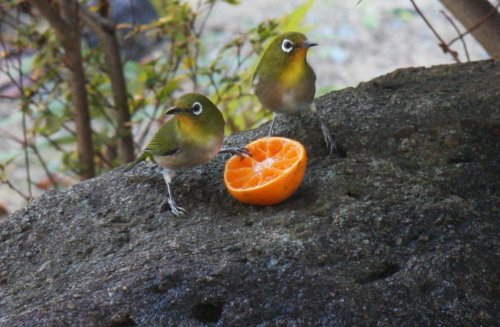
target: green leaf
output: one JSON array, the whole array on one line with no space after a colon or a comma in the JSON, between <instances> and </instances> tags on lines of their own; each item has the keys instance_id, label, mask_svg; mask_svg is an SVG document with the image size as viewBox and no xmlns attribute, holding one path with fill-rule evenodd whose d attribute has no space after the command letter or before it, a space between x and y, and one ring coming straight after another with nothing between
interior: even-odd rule
<instances>
[{"instance_id":1,"label":"green leaf","mask_svg":"<svg viewBox=\"0 0 500 327\"><path fill-rule=\"evenodd\" d=\"M234 5L239 5L241 2L238 0L222 0L222 2L229 3L227 4Z\"/></svg>"},{"instance_id":2,"label":"green leaf","mask_svg":"<svg viewBox=\"0 0 500 327\"><path fill-rule=\"evenodd\" d=\"M303 21L310 10L314 4L315 0L307 0L303 5L299 6L281 20L281 28L284 32L295 31L304 31Z\"/></svg>"},{"instance_id":3,"label":"green leaf","mask_svg":"<svg viewBox=\"0 0 500 327\"><path fill-rule=\"evenodd\" d=\"M123 67L124 71L125 79L127 83L128 92L134 94L138 92L143 86L143 85L140 80L140 77L142 73L142 67L138 62L134 61L127 61Z\"/></svg>"},{"instance_id":4,"label":"green leaf","mask_svg":"<svg viewBox=\"0 0 500 327\"><path fill-rule=\"evenodd\" d=\"M18 154L16 153L17 154L12 153L8 155L6 155L2 153L0 159L3 161L1 162L0 163L0 171L5 171L7 167L13 163ZM5 160L4 158L5 156Z\"/></svg>"},{"instance_id":5,"label":"green leaf","mask_svg":"<svg viewBox=\"0 0 500 327\"><path fill-rule=\"evenodd\" d=\"M180 86L180 78L176 78L171 80L165 85L158 90L156 100L160 103L166 102L169 97L170 99L170 97L174 91L178 90Z\"/></svg>"},{"instance_id":6,"label":"green leaf","mask_svg":"<svg viewBox=\"0 0 500 327\"><path fill-rule=\"evenodd\" d=\"M380 15L372 13L373 12L367 12L363 17L363 21L362 19L363 24L365 27L373 29L380 25L381 18Z\"/></svg>"},{"instance_id":7,"label":"green leaf","mask_svg":"<svg viewBox=\"0 0 500 327\"><path fill-rule=\"evenodd\" d=\"M394 8L391 12L393 16L398 17L402 20L406 22L408 22L410 21L418 15L415 11L413 11L408 8Z\"/></svg>"}]
</instances>

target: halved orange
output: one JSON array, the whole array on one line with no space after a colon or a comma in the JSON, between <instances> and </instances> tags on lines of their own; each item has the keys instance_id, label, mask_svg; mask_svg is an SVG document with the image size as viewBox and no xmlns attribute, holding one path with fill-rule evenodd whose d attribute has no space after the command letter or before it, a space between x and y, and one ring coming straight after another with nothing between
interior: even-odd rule
<instances>
[{"instance_id":1,"label":"halved orange","mask_svg":"<svg viewBox=\"0 0 500 327\"><path fill-rule=\"evenodd\" d=\"M265 137L249 143L246 147L253 157L242 157L234 156L229 159L225 165L224 180L227 189L232 196L243 203L254 205L272 205L280 203L292 195L299 187L303 179L307 163L307 154L303 145L295 140L281 137Z\"/></svg>"}]
</instances>

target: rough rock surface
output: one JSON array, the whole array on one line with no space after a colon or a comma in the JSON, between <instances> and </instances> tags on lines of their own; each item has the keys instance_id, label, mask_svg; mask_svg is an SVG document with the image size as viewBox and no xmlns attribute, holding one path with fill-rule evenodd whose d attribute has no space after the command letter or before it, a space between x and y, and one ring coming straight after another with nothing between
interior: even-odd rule
<instances>
[{"instance_id":1,"label":"rough rock surface","mask_svg":"<svg viewBox=\"0 0 500 327\"><path fill-rule=\"evenodd\" d=\"M276 133L302 141L308 149L310 160L304 183L294 196L281 205L266 207L245 206L231 199L222 183L223 158L184 172L173 183L176 200L190 212L180 219L158 209L166 193L159 170L147 162L128 172L118 169L65 190L49 192L0 225L0 326L302 326L492 326L500 320L499 240L500 174L500 63L488 61L467 64L405 69L317 99L316 103L323 120L335 131L339 143L347 150L347 156L327 155L315 117L307 114L278 119ZM230 137L227 143L240 145L265 134L265 128Z\"/></svg>"}]
</instances>

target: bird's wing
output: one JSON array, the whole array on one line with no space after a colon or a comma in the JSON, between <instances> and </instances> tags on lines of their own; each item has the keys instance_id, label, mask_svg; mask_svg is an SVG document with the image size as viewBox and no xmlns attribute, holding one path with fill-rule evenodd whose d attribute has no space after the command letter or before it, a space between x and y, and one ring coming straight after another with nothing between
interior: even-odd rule
<instances>
[{"instance_id":1,"label":"bird's wing","mask_svg":"<svg viewBox=\"0 0 500 327\"><path fill-rule=\"evenodd\" d=\"M262 58L261 58L255 70L253 75L252 80L254 87L257 84L261 74L262 66Z\"/></svg>"},{"instance_id":2,"label":"bird's wing","mask_svg":"<svg viewBox=\"0 0 500 327\"><path fill-rule=\"evenodd\" d=\"M175 117L165 123L152 138L145 151L147 151L155 156L166 156L175 154L182 147L178 140L178 131L175 123L176 119Z\"/></svg>"}]
</instances>

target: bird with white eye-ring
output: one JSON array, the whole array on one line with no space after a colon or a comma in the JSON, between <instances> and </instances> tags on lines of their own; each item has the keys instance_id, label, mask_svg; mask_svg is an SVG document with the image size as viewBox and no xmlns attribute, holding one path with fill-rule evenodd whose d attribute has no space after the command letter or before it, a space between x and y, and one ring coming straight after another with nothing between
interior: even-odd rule
<instances>
[{"instance_id":1,"label":"bird with white eye-ring","mask_svg":"<svg viewBox=\"0 0 500 327\"><path fill-rule=\"evenodd\" d=\"M200 115L202 113L203 109L202 105L198 102L194 102L192 106L192 108L191 110L194 115Z\"/></svg>"},{"instance_id":2,"label":"bird with white eye-ring","mask_svg":"<svg viewBox=\"0 0 500 327\"><path fill-rule=\"evenodd\" d=\"M131 169L140 162L149 158L163 168L162 174L167 186L168 198L162 204L163 208L167 203L171 211L176 216L186 213L186 210L178 206L173 198L170 184L177 170L203 164L214 158L220 153L227 153L239 155L250 155L246 148L222 148L224 136L224 119L216 105L203 95L195 93L190 93L182 96L174 102L174 107L167 111L166 115L173 116L156 133L140 156L133 162L127 166L126 170Z\"/></svg>"},{"instance_id":3,"label":"bird with white eye-ring","mask_svg":"<svg viewBox=\"0 0 500 327\"><path fill-rule=\"evenodd\" d=\"M282 43L282 49L285 53L289 53L293 50L294 46L294 44L289 40L288 39L284 39Z\"/></svg>"},{"instance_id":4,"label":"bird with white eye-ring","mask_svg":"<svg viewBox=\"0 0 500 327\"><path fill-rule=\"evenodd\" d=\"M316 89L315 85L316 77L314 71L307 61L307 55L308 49L319 44L307 40L304 34L296 32L289 32L278 35L271 43L265 51L255 71L253 81L254 92L263 106L274 112L273 118L268 135L272 135L277 114L287 114L310 109L317 115L316 109L313 103ZM330 153L338 150L333 137L328 128L318 116L325 143Z\"/></svg>"}]
</instances>

